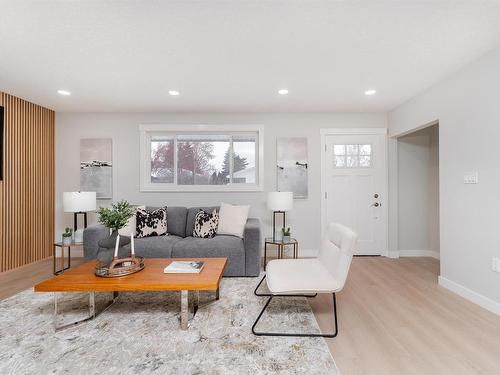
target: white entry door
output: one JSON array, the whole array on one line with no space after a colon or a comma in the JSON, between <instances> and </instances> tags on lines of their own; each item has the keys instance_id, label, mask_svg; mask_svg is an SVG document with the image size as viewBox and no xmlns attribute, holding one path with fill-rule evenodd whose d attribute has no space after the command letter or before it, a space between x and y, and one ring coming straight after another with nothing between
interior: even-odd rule
<instances>
[{"instance_id":1,"label":"white entry door","mask_svg":"<svg viewBox=\"0 0 500 375\"><path fill-rule=\"evenodd\" d=\"M356 255L378 255L385 254L387 246L387 212L386 208L387 198L386 134L369 134L367 135L324 135L325 152L323 162L323 216L323 229L330 222L336 222L346 225L359 234Z\"/></svg>"}]
</instances>

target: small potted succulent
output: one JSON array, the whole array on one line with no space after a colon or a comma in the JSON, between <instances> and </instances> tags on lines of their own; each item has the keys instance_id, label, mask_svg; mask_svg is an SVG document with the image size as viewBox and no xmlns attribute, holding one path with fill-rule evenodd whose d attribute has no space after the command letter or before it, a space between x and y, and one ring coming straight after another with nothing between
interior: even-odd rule
<instances>
[{"instance_id":1,"label":"small potted succulent","mask_svg":"<svg viewBox=\"0 0 500 375\"><path fill-rule=\"evenodd\" d=\"M72 235L73 233L71 228L67 227L66 227L64 232L62 235L62 242L64 246L70 246L72 242Z\"/></svg>"},{"instance_id":2,"label":"small potted succulent","mask_svg":"<svg viewBox=\"0 0 500 375\"><path fill-rule=\"evenodd\" d=\"M125 199L111 205L111 208L101 207L97 210L98 218L98 222L111 230L111 236L98 242L99 246L105 248L113 248L116 242L116 238L118 234L118 230L126 226L128 221L135 213L134 208ZM130 242L130 237L120 236L120 241L119 246L122 247Z\"/></svg>"},{"instance_id":3,"label":"small potted succulent","mask_svg":"<svg viewBox=\"0 0 500 375\"><path fill-rule=\"evenodd\" d=\"M282 237L282 241L286 243L291 241L290 227L286 228L288 229L282 228L282 232L283 236Z\"/></svg>"}]
</instances>

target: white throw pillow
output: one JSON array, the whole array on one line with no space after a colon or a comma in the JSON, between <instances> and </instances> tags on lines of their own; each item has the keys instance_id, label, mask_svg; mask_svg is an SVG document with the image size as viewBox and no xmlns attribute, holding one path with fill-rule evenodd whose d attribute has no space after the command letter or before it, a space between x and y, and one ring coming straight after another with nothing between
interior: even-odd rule
<instances>
[{"instance_id":1,"label":"white throw pillow","mask_svg":"<svg viewBox=\"0 0 500 375\"><path fill-rule=\"evenodd\" d=\"M128 221L126 225L118 231L120 235L126 236L130 236L133 232L135 237L136 235L136 213L138 209L143 209L143 210L147 207L145 206L135 206L134 209L135 209L134 214Z\"/></svg>"},{"instance_id":2,"label":"white throw pillow","mask_svg":"<svg viewBox=\"0 0 500 375\"><path fill-rule=\"evenodd\" d=\"M219 214L219 221L217 230L217 234L233 235L238 237L243 238L244 234L244 228L247 221L250 207L249 205L239 206L232 205L224 203L221 203Z\"/></svg>"}]
</instances>

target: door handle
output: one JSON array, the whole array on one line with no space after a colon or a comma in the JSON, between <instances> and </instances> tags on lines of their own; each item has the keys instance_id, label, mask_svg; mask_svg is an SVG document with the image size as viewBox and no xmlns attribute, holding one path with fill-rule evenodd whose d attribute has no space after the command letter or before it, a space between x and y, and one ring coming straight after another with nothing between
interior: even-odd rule
<instances>
[{"instance_id":1,"label":"door handle","mask_svg":"<svg viewBox=\"0 0 500 375\"><path fill-rule=\"evenodd\" d=\"M381 203L375 202L376 203L372 204L372 206L377 207L381 206Z\"/></svg>"}]
</instances>

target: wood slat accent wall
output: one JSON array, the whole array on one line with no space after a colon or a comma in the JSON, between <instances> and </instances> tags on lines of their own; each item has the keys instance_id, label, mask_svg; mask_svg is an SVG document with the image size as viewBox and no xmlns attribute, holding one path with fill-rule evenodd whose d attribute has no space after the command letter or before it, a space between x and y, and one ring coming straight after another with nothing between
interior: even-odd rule
<instances>
[{"instance_id":1,"label":"wood slat accent wall","mask_svg":"<svg viewBox=\"0 0 500 375\"><path fill-rule=\"evenodd\" d=\"M54 230L54 191L55 187L54 162L54 147L55 115L53 111L7 94L0 92L0 103L4 108L4 172L3 181L0 181L0 272L5 271L43 259L52 255L52 249Z\"/></svg>"}]
</instances>

